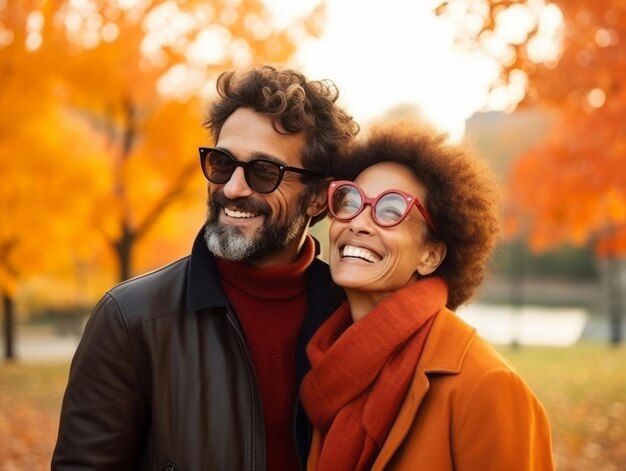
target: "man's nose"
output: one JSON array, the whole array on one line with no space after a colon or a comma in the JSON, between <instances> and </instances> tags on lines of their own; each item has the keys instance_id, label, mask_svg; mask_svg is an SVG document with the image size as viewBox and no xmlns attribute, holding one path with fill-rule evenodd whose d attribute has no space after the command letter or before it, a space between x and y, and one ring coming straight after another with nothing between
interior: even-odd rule
<instances>
[{"instance_id":1,"label":"man's nose","mask_svg":"<svg viewBox=\"0 0 626 471\"><path fill-rule=\"evenodd\" d=\"M224 184L223 191L225 196L229 199L234 200L234 199L248 197L252 195L254 191L249 186L245 178L244 168L238 165L235 169L229 180Z\"/></svg>"}]
</instances>

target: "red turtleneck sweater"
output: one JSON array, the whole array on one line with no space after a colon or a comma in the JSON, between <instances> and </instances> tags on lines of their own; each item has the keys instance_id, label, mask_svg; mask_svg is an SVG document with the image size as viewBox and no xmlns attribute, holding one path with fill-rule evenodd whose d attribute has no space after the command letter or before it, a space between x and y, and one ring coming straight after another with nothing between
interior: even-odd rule
<instances>
[{"instance_id":1,"label":"red turtleneck sweater","mask_svg":"<svg viewBox=\"0 0 626 471\"><path fill-rule=\"evenodd\" d=\"M244 332L254 365L259 386L263 408L267 447L267 469L271 471L298 469L298 462L292 430L293 415L296 393L296 363L295 354L297 338L307 305L305 272L315 258L315 242L308 236L297 260L290 265L264 268L255 267L239 262L229 261L216 257L217 266L221 276L222 286L235 311Z\"/></svg>"}]
</instances>

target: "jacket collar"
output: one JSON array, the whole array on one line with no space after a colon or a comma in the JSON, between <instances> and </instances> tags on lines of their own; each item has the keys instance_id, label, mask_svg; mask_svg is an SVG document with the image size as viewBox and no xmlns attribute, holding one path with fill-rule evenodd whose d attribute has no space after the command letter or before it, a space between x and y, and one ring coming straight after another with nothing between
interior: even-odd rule
<instances>
[{"instance_id":1,"label":"jacket collar","mask_svg":"<svg viewBox=\"0 0 626 471\"><path fill-rule=\"evenodd\" d=\"M216 264L213 256L209 251L204 240L204 226L195 238L191 253L188 271L187 300L187 309L196 310L206 309L214 307L226 307L228 303L225 295L222 289Z\"/></svg>"},{"instance_id":2,"label":"jacket collar","mask_svg":"<svg viewBox=\"0 0 626 471\"><path fill-rule=\"evenodd\" d=\"M227 307L229 302L221 287L221 283L214 256L208 249L204 240L204 226L195 238L191 253L188 271L187 298L187 308L193 310L208 309L214 307ZM306 337L307 341L311 334L343 300L345 296L342 290L335 285L332 281L326 264L316 259L308 268L306 276L308 293L317 293L322 295L309 296L309 312L324 313L322 318L305 319L304 331L310 331ZM320 252L319 243L314 237L316 257Z\"/></svg>"},{"instance_id":3,"label":"jacket collar","mask_svg":"<svg viewBox=\"0 0 626 471\"><path fill-rule=\"evenodd\" d=\"M427 341L418 370L424 373L441 373L456 374L461 371L461 366L472 340L476 335L476 330L464 322L456 314L444 307L437 315Z\"/></svg>"}]
</instances>

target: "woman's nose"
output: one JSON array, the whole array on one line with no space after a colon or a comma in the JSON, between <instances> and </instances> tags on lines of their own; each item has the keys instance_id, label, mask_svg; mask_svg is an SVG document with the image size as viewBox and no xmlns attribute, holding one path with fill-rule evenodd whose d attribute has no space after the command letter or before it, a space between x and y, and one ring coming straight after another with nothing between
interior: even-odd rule
<instances>
[{"instance_id":1,"label":"woman's nose","mask_svg":"<svg viewBox=\"0 0 626 471\"><path fill-rule=\"evenodd\" d=\"M349 227L352 232L363 234L372 234L375 224L372 215L373 210L372 206L368 204L358 215L351 219L349 223Z\"/></svg>"},{"instance_id":2,"label":"woman's nose","mask_svg":"<svg viewBox=\"0 0 626 471\"><path fill-rule=\"evenodd\" d=\"M232 200L251 196L254 191L249 186L245 178L244 168L239 166L235 168L235 169L229 180L224 184L223 191L225 196Z\"/></svg>"}]
</instances>

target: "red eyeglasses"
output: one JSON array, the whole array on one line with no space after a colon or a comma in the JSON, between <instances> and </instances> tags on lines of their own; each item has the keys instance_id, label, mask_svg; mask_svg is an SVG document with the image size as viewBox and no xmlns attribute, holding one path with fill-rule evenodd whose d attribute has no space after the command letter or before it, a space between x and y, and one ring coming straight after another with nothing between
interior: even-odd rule
<instances>
[{"instance_id":1,"label":"red eyeglasses","mask_svg":"<svg viewBox=\"0 0 626 471\"><path fill-rule=\"evenodd\" d=\"M401 190L389 189L374 198L368 198L355 183L348 181L332 181L329 186L328 192L329 210L333 217L341 221L349 221L362 212L368 203L372 208L372 216L375 223L382 227L392 227L398 225L405 219L414 204L433 232L437 232L434 222L426 209L417 198Z\"/></svg>"}]
</instances>

